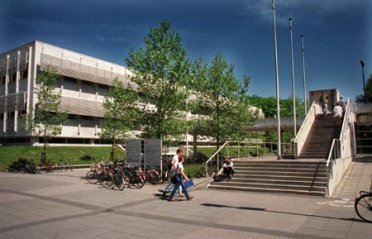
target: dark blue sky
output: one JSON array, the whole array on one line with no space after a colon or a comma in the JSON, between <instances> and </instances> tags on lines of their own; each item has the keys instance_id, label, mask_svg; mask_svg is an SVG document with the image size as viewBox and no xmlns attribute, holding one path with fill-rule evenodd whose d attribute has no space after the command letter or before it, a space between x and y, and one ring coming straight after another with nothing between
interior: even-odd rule
<instances>
[{"instance_id":1,"label":"dark blue sky","mask_svg":"<svg viewBox=\"0 0 372 239\"><path fill-rule=\"evenodd\" d=\"M219 52L223 54L229 62L235 65L237 76L247 75L252 77L250 93L265 96L275 96L275 90L271 0L117 0L0 0L0 52L4 51L33 40L38 40L124 65L124 60L132 46L136 49L143 46L143 41L149 27L157 27L163 19L169 19L173 29L181 34L185 46L191 59L202 57L209 61ZM298 96L303 97L302 89L300 35L304 33L305 39L306 74L309 91L324 88L339 88L344 97L353 97L362 92L362 82L360 60L365 62L366 75L372 73L372 0L277 0L278 39L279 49L279 73L282 99L291 96L291 78L288 18L292 16L294 27L296 85Z\"/></svg>"}]
</instances>

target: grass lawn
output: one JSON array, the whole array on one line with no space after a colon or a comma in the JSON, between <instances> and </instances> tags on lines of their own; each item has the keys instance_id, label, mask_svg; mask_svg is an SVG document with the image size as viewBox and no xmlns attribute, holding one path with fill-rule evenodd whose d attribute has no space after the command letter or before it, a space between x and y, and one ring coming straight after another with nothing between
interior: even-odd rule
<instances>
[{"instance_id":1,"label":"grass lawn","mask_svg":"<svg viewBox=\"0 0 372 239\"><path fill-rule=\"evenodd\" d=\"M98 161L104 160L105 161L109 159L111 150L111 147L49 147L47 150L47 159L53 163L57 163L61 160L66 161L71 164L88 164L93 162ZM40 156L42 151L42 147L22 146L0 146L0 169L7 169L10 164L20 158L25 158L32 159L38 164L40 161ZM115 149L115 158L119 160L124 160L125 154L121 149Z\"/></svg>"},{"instance_id":2,"label":"grass lawn","mask_svg":"<svg viewBox=\"0 0 372 239\"><path fill-rule=\"evenodd\" d=\"M270 153L270 149L269 148L252 146L248 147L244 146L245 147L240 147L240 152L239 152L241 157L258 156L262 156ZM238 147L229 147L221 150L221 154L222 153L224 157L238 157ZM204 155L208 158L210 158L216 151L216 147L198 147L198 152Z\"/></svg>"}]
</instances>

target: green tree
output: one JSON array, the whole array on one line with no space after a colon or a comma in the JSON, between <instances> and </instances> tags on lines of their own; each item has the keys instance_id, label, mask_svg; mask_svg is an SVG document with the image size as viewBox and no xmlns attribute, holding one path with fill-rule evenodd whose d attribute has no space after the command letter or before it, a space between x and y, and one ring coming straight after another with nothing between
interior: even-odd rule
<instances>
[{"instance_id":1,"label":"green tree","mask_svg":"<svg viewBox=\"0 0 372 239\"><path fill-rule=\"evenodd\" d=\"M146 47L135 50L132 49L126 59L126 63L129 68L134 71L135 76L131 79L140 86L140 90L144 100L155 106L154 108L147 106L143 108L143 120L142 124L145 137L151 137L163 139L171 137L177 137L185 133L187 125L185 119L184 112L186 105L187 91L186 87L189 75L190 65L186 55L186 49L182 46L181 39L179 34L171 30L169 22L163 21L158 28L150 28L149 32L144 42Z\"/></svg>"},{"instance_id":2,"label":"green tree","mask_svg":"<svg viewBox=\"0 0 372 239\"><path fill-rule=\"evenodd\" d=\"M249 96L249 103L252 105L257 107L261 109L265 115L265 117L270 118L274 117L276 114L276 98L274 97L262 97L255 95L251 96ZM289 117L293 116L293 101L291 97L287 99L282 99L280 100L281 112L281 117ZM305 115L303 102L300 98L296 98L296 112L297 116L303 116Z\"/></svg>"},{"instance_id":3,"label":"green tree","mask_svg":"<svg viewBox=\"0 0 372 239\"><path fill-rule=\"evenodd\" d=\"M44 163L47 161L47 145L50 138L60 134L62 129L62 125L67 118L67 113L60 110L61 97L60 92L57 91L56 88L59 76L55 70L51 68L49 68L42 72L36 80L35 93L37 96L37 102L35 106L34 117L28 116L26 123L26 128L31 131L37 134L38 136L43 138L43 149L41 157L41 162Z\"/></svg>"},{"instance_id":4,"label":"green tree","mask_svg":"<svg viewBox=\"0 0 372 239\"><path fill-rule=\"evenodd\" d=\"M123 83L117 79L113 79L113 85L109 93L105 98L104 105L105 111L104 118L102 124L102 132L100 136L101 138L110 140L112 145L112 149L110 157L110 160L115 160L114 149L117 141L125 139L131 137L128 134L129 131L135 129L138 121L139 114L138 97L138 93L128 86L128 88L124 88Z\"/></svg>"},{"instance_id":5,"label":"green tree","mask_svg":"<svg viewBox=\"0 0 372 239\"><path fill-rule=\"evenodd\" d=\"M217 54L209 67L202 59L195 62L192 72L194 77L190 84L198 93L196 104L194 111L206 116L197 118L194 131L202 131L207 132L216 139L218 149L221 142L227 140L244 138L247 134L243 128L253 123L255 115L248 104L248 99L247 94L250 78L245 77L240 84L234 73L234 66L228 64L221 54Z\"/></svg>"},{"instance_id":6,"label":"green tree","mask_svg":"<svg viewBox=\"0 0 372 239\"><path fill-rule=\"evenodd\" d=\"M358 95L356 99L357 102L364 103L368 103L368 102L372 103L372 74L370 74L366 84L365 91L363 95Z\"/></svg>"}]
</instances>

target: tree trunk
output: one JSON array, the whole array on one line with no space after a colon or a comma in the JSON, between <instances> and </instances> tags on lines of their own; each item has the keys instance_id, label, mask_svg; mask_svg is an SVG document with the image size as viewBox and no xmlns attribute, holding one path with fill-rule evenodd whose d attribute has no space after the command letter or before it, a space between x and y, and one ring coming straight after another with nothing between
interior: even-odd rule
<instances>
[{"instance_id":1,"label":"tree trunk","mask_svg":"<svg viewBox=\"0 0 372 239\"><path fill-rule=\"evenodd\" d=\"M114 161L115 159L114 155L115 153L114 154L115 144L115 131L114 129L112 136L112 150L110 156L110 161Z\"/></svg>"},{"instance_id":2,"label":"tree trunk","mask_svg":"<svg viewBox=\"0 0 372 239\"><path fill-rule=\"evenodd\" d=\"M42 153L41 160L40 160L42 164L45 164L47 160L46 148L47 146L47 139L46 130L44 127L44 132L43 136L44 140L43 151Z\"/></svg>"}]
</instances>

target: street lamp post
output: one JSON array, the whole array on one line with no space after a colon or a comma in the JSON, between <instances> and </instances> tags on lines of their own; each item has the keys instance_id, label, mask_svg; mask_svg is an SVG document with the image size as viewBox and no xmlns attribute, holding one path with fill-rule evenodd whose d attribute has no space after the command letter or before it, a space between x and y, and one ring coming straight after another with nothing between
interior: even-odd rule
<instances>
[{"instance_id":1,"label":"street lamp post","mask_svg":"<svg viewBox=\"0 0 372 239\"><path fill-rule=\"evenodd\" d=\"M277 123L278 143L278 148L277 159L280 160L282 156L281 153L281 136L280 107L280 99L279 80L278 61L277 39L276 28L276 17L275 8L276 8L275 4L275 0L272 0L272 4L273 22L273 26L274 44L274 48L275 68L275 74L276 88L277 108Z\"/></svg>"},{"instance_id":2,"label":"street lamp post","mask_svg":"<svg viewBox=\"0 0 372 239\"><path fill-rule=\"evenodd\" d=\"M366 94L365 87L365 77L364 70L365 64L362 59L361 61L360 59L360 63L362 68L362 72L363 86L363 95L365 98L365 92Z\"/></svg>"},{"instance_id":3,"label":"street lamp post","mask_svg":"<svg viewBox=\"0 0 372 239\"><path fill-rule=\"evenodd\" d=\"M305 36L301 35L301 44L302 62L302 74L303 82L304 100L304 104L305 116L307 113L307 93L306 86L305 69L305 58L304 41L304 37Z\"/></svg>"},{"instance_id":4,"label":"street lamp post","mask_svg":"<svg viewBox=\"0 0 372 239\"><path fill-rule=\"evenodd\" d=\"M291 59L292 77L292 90L293 108L293 121L294 125L293 130L294 131L293 138L295 138L297 133L296 113L296 103L295 84L295 74L294 63L294 59L293 40L293 29L292 18L289 18L289 26L290 36L291 54Z\"/></svg>"},{"instance_id":5,"label":"street lamp post","mask_svg":"<svg viewBox=\"0 0 372 239\"><path fill-rule=\"evenodd\" d=\"M186 158L190 157L189 156L189 147L188 134L188 130L186 130ZM186 124L188 124L188 100L186 97Z\"/></svg>"}]
</instances>

